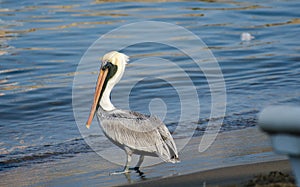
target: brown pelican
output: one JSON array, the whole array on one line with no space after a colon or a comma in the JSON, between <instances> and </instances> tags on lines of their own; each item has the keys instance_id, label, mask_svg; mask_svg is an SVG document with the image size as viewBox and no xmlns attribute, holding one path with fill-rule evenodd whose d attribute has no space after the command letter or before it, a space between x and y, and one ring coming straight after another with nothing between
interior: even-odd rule
<instances>
[{"instance_id":1,"label":"brown pelican","mask_svg":"<svg viewBox=\"0 0 300 187\"><path fill-rule=\"evenodd\" d=\"M113 174L128 173L131 168L129 168L131 160L132 154L140 155L139 160L134 170L139 171L139 168L143 161L145 156L154 156L159 157L166 162L170 162L174 163L179 161L177 149L174 141L169 131L163 122L156 117L144 115L136 112L118 109L115 108L110 99L110 94L113 88L120 80L125 70L125 66L129 60L129 57L116 51L112 51L103 56L99 75L95 90L94 99L88 120L85 127L89 128L95 113L102 129L107 138L126 152L127 160L123 171L113 173Z\"/></svg>"}]
</instances>

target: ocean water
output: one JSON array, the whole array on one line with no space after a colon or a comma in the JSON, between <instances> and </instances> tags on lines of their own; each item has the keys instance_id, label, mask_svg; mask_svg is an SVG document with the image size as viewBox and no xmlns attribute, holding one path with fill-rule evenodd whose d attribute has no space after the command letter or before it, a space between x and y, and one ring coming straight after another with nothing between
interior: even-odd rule
<instances>
[{"instance_id":1,"label":"ocean water","mask_svg":"<svg viewBox=\"0 0 300 187\"><path fill-rule=\"evenodd\" d=\"M236 130L256 126L257 115L265 106L282 104L300 105L300 47L299 43L300 23L299 2L295 0L284 0L256 2L240 1L158 1L154 3L143 1L61 1L9 1L1 0L0 17L0 172L18 167L72 157L79 153L92 152L82 137L78 128L73 111L74 78L80 73L77 68L83 56L90 46L101 36L121 26L141 21L159 21L178 25L200 37L214 55L222 71L226 87L226 111L220 132ZM185 79L177 75L176 69L168 68L167 60L183 68L193 82L201 107L201 112L196 120L184 121L188 126L195 129L193 136L203 135L210 118L211 101L210 88L204 73L193 66L189 57L173 47L150 42L129 46L123 50L131 59L124 77L112 94L113 103L120 108L128 104L128 109L150 114L154 110L164 121L172 133L176 127L181 111L180 98L173 85L161 78L161 76L172 81L177 86L183 88L187 83ZM82 105L89 109L91 98L88 94L82 94ZM240 36L245 31L256 37L250 41L241 41ZM123 99L118 95L130 86L129 100ZM92 90L95 85L90 83L97 80L91 80L80 88ZM179 138L185 136L187 129L181 129L174 136ZM97 68L86 72L90 76L96 77ZM163 65L159 59L167 59ZM142 77L142 81L134 82ZM195 50L199 50L195 44Z\"/></svg>"}]
</instances>

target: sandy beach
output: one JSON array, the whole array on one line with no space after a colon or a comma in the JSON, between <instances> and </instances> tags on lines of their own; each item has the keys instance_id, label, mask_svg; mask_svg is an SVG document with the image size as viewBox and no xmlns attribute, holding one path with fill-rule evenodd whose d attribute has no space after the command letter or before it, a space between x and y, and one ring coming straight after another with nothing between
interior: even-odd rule
<instances>
[{"instance_id":1,"label":"sandy beach","mask_svg":"<svg viewBox=\"0 0 300 187\"><path fill-rule=\"evenodd\" d=\"M202 153L198 153L198 146L201 137L195 137L189 143L180 153L181 162L177 164L164 163L152 166L140 168L144 173L143 177L134 172L127 175L118 175L110 176L109 173L120 169L123 167L111 163L103 159L94 152L79 154L74 157L55 160L51 162L30 165L7 170L0 174L0 186L123 186L121 185L130 186L180 186L187 185L189 186L242 184L256 175L265 174L272 171L280 171L286 173L290 173L291 169L286 157L274 154L271 149L268 137L254 128L247 128L247 129L221 133L217 138L213 145L206 151Z\"/></svg>"},{"instance_id":2,"label":"sandy beach","mask_svg":"<svg viewBox=\"0 0 300 187\"><path fill-rule=\"evenodd\" d=\"M267 179L271 172L282 173L286 174L290 174L290 164L286 159L281 161L274 161L233 166L229 167L214 169L211 170L184 175L145 181L139 183L123 185L129 187L142 186L146 187L155 186L163 186L167 187L176 186L222 186L252 186L252 180L260 176L265 176L264 182L269 183L273 185L275 184L272 180ZM290 184L285 181L285 184L291 185Z\"/></svg>"}]
</instances>

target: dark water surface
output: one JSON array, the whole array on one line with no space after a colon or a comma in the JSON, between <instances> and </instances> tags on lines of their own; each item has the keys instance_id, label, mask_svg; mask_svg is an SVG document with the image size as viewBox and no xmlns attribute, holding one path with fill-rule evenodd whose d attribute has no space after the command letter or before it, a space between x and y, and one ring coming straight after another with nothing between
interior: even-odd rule
<instances>
[{"instance_id":1,"label":"dark water surface","mask_svg":"<svg viewBox=\"0 0 300 187\"><path fill-rule=\"evenodd\" d=\"M257 113L266 106L280 104L300 105L300 48L299 41L300 25L299 1L295 0L288 1L284 0L256 2L240 1L186 1L182 2L176 1L151 3L147 2L68 1L10 1L0 0L0 120L0 171L38 162L44 162L62 158L71 157L78 153L82 153L91 151L82 138L75 123L72 106L72 92L73 80L77 66L82 56L91 44L102 35L116 28L125 24L148 20L169 22L186 28L201 38L211 50L218 61L224 76L227 92L227 109L222 131L227 131L255 126ZM168 97L173 88L164 81L154 81L150 79L135 86L131 96L130 109L148 114L148 106L151 99L161 98L169 108L164 121L172 131L178 117L177 105L179 97ZM189 60L185 55L176 53L172 48L155 44L144 44L130 47L124 51L134 61L144 57L160 57L168 59L179 64ZM200 71L187 67L187 71L196 86L202 108L200 120L193 122L198 127L195 136L202 134L209 119L209 110L205 108L210 105L210 93L205 77ZM255 36L254 40L247 42L241 42L240 37L241 32L248 32ZM147 70L139 66L128 67L133 71L137 70L142 73ZM160 67L153 67L153 75L158 75L162 73ZM126 80L134 79L136 75L129 73ZM175 80L181 85L186 84L179 78ZM90 88L94 85L86 85Z\"/></svg>"}]
</instances>

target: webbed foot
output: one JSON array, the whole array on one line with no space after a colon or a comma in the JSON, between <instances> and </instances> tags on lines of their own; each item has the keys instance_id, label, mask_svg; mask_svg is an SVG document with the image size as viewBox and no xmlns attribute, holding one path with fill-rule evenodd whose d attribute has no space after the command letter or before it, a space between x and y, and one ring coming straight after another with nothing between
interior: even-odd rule
<instances>
[{"instance_id":1,"label":"webbed foot","mask_svg":"<svg viewBox=\"0 0 300 187\"><path fill-rule=\"evenodd\" d=\"M139 168L141 167L132 167L134 168L129 168L129 170L132 170L139 171Z\"/></svg>"},{"instance_id":2,"label":"webbed foot","mask_svg":"<svg viewBox=\"0 0 300 187\"><path fill-rule=\"evenodd\" d=\"M116 171L109 174L109 175L113 175L126 174L130 173L131 172L127 169L128 170Z\"/></svg>"},{"instance_id":3,"label":"webbed foot","mask_svg":"<svg viewBox=\"0 0 300 187\"><path fill-rule=\"evenodd\" d=\"M145 177L143 172L141 170L140 172L140 167L135 167L133 168L129 168L129 170L132 170L137 171L135 172L139 174L139 176L144 177Z\"/></svg>"}]
</instances>

